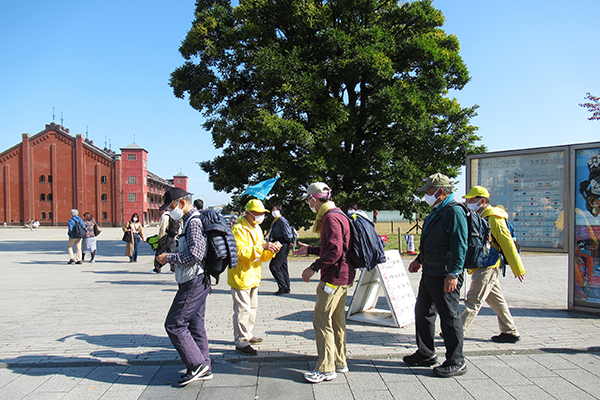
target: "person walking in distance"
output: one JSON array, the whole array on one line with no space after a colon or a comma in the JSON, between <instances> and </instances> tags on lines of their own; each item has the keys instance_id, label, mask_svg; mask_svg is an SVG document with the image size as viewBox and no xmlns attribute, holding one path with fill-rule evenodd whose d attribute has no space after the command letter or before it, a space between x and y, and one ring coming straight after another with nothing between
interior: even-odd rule
<instances>
[{"instance_id":1,"label":"person walking in distance","mask_svg":"<svg viewBox=\"0 0 600 400\"><path fill-rule=\"evenodd\" d=\"M281 249L270 262L269 267L270 271L277 283L279 289L274 293L278 295L286 294L290 293L290 281L288 269L288 259L289 253L294 237L292 229L288 221L281 215L282 211L282 204L276 204L271 208L271 213L274 219L268 237L268 242L276 242L281 244Z\"/></svg>"}]
</instances>

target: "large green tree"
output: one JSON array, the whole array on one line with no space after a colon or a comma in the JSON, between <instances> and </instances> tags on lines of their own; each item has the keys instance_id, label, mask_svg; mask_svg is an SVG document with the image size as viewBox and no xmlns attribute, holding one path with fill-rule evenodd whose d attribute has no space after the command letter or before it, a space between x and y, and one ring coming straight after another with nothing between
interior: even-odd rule
<instances>
[{"instance_id":1,"label":"large green tree","mask_svg":"<svg viewBox=\"0 0 600 400\"><path fill-rule=\"evenodd\" d=\"M217 190L238 194L247 186L282 173L273 191L273 200L289 205L287 214L294 224L306 226L311 212L300 201L307 184L321 179L332 187L336 202L342 207L354 200L363 209L396 209L409 216L420 208L413 195L425 177L438 171L455 177L467 154L484 150L474 144L479 139L469 122L477 106L463 108L448 95L450 90L460 90L469 80L468 70L460 56L458 39L442 31L445 16L428 1L405 2L373 0L243 0L235 7L227 0L198 0L193 25L179 50L187 62L172 73L170 82L177 97L188 97L191 106L202 112L206 119L204 126L212 135L214 146L222 149L222 155L200 164Z\"/></svg>"}]
</instances>

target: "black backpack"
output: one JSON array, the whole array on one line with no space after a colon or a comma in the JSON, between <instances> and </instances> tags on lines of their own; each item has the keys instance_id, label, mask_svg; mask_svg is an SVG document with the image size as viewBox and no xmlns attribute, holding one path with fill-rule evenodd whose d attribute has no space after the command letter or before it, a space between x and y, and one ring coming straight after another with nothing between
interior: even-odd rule
<instances>
[{"instance_id":1,"label":"black backpack","mask_svg":"<svg viewBox=\"0 0 600 400\"><path fill-rule=\"evenodd\" d=\"M215 278L215 284L218 284L220 274L224 272L227 268L235 268L238 262L236 241L232 232L222 215L211 209L200 211L200 215L191 218L200 218L203 226L204 235L206 236L206 249L203 266L205 273L205 277L210 281L210 277Z\"/></svg>"},{"instance_id":2,"label":"black backpack","mask_svg":"<svg viewBox=\"0 0 600 400\"><path fill-rule=\"evenodd\" d=\"M85 238L86 234L85 226L83 224L76 220L75 223L75 225L72 231L73 237L76 238Z\"/></svg>"},{"instance_id":3,"label":"black backpack","mask_svg":"<svg viewBox=\"0 0 600 400\"><path fill-rule=\"evenodd\" d=\"M491 246L491 239L489 222L478 213L469 209L464 203L455 202L449 204L448 211L451 207L460 206L465 212L467 217L468 237L468 248L465 260L464 269L470 269L481 268L486 267L490 252ZM449 229L444 228L448 234L449 234ZM442 217L442 224L444 220Z\"/></svg>"},{"instance_id":4,"label":"black backpack","mask_svg":"<svg viewBox=\"0 0 600 400\"><path fill-rule=\"evenodd\" d=\"M341 211L333 209L332 211L342 214L348 219L351 230L351 247L346 253L349 264L356 268L364 268L369 271L376 267L379 264L387 262L384 250L384 242L375 230L374 224L367 219L355 213L350 217Z\"/></svg>"}]
</instances>

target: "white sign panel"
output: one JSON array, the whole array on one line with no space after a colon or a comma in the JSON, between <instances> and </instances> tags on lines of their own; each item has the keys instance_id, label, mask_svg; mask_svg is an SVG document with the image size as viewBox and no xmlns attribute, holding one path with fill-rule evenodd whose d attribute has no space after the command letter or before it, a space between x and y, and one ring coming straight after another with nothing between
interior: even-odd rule
<instances>
[{"instance_id":1,"label":"white sign panel","mask_svg":"<svg viewBox=\"0 0 600 400\"><path fill-rule=\"evenodd\" d=\"M402 327L414 322L414 314L415 296L400 255L397 250L390 250L385 252L386 256L386 262L369 271L364 270L361 274L358 284L354 292L346 319L360 322L397 327ZM382 288L387 302L388 309L376 309L380 294Z\"/></svg>"}]
</instances>

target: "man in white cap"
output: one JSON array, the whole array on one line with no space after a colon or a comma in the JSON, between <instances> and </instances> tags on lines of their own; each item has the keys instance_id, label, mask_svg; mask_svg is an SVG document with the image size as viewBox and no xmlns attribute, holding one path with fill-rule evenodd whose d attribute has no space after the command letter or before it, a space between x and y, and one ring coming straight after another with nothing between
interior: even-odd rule
<instances>
[{"instance_id":1,"label":"man in white cap","mask_svg":"<svg viewBox=\"0 0 600 400\"><path fill-rule=\"evenodd\" d=\"M432 368L435 374L442 377L450 377L466 373L467 368L463 353L463 331L459 311L460 288L463 282L463 270L468 248L468 228L465 210L455 201L450 178L438 172L427 178L426 184L417 190L425 193L424 200L433 208L424 222L418 256L409 266L409 272L415 273L422 268L422 274L415 306L415 316L416 338L418 349L415 353L403 358L404 363L410 366L431 366L437 363L434 340L436 313L440 316L442 333L446 350L446 359L442 365Z\"/></svg>"},{"instance_id":2,"label":"man in white cap","mask_svg":"<svg viewBox=\"0 0 600 400\"><path fill-rule=\"evenodd\" d=\"M501 334L491 337L492 341L500 343L515 343L521 339L501 289L499 279L502 264L505 260L511 267L514 276L522 282L524 278L525 272L518 250L507 223L508 213L500 207L492 207L490 203L490 195L488 190L481 186L474 186L464 197L467 203L467 207L488 220L492 239L489 259L483 268L477 268L467 271L471 274L471 284L464 302L466 307L461 316L464 331L466 332L476 317L484 301L488 303L497 315Z\"/></svg>"},{"instance_id":3,"label":"man in white cap","mask_svg":"<svg viewBox=\"0 0 600 400\"><path fill-rule=\"evenodd\" d=\"M265 213L269 212L260 200L252 199L245 206L246 214L239 219L232 229L236 242L238 253L238 263L236 267L228 269L228 283L231 287L234 311L233 318L234 339L237 353L250 356L256 355L257 351L250 345L263 343L263 339L254 336L252 332L254 327L258 303L258 290L261 280L261 268L263 262L271 260L281 248L279 244L265 241L260 224L264 221Z\"/></svg>"},{"instance_id":4,"label":"man in white cap","mask_svg":"<svg viewBox=\"0 0 600 400\"><path fill-rule=\"evenodd\" d=\"M300 243L302 247L293 254L298 255L314 254L320 256L312 265L304 270L302 274L303 281L309 282L311 277L318 271L320 272L320 281L317 287L317 297L313 317L313 325L315 333L318 357L315 369L304 374L305 379L312 383L334 380L337 376L337 372L344 373L348 372L346 357L346 331L345 306L348 288L352 285L355 275L355 268L347 261L346 254L351 247L351 229L349 220L331 199L331 190L324 182L317 182L310 185L307 190L306 201L312 211L317 214L313 230L320 235L320 246L310 246Z\"/></svg>"}]
</instances>

